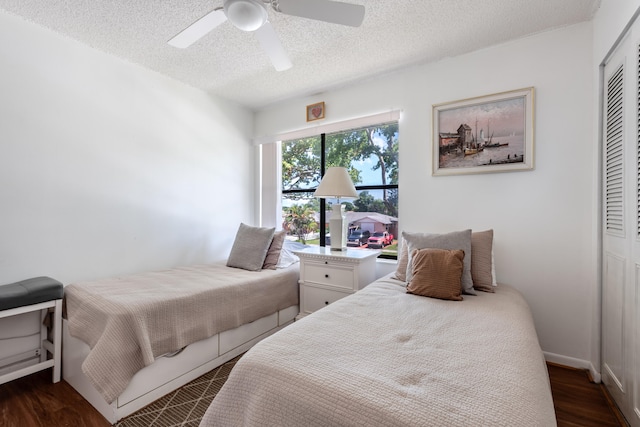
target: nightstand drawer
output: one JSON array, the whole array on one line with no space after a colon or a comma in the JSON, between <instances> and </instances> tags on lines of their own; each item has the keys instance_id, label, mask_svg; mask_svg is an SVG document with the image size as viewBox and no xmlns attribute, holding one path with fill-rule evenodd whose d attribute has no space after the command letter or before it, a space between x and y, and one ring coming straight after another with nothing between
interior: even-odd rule
<instances>
[{"instance_id":1,"label":"nightstand drawer","mask_svg":"<svg viewBox=\"0 0 640 427\"><path fill-rule=\"evenodd\" d=\"M311 282L352 290L354 289L355 277L355 270L349 266L343 267L342 265L338 266L335 264L306 263L304 274L304 282Z\"/></svg>"},{"instance_id":2,"label":"nightstand drawer","mask_svg":"<svg viewBox=\"0 0 640 427\"><path fill-rule=\"evenodd\" d=\"M309 286L305 286L303 292L303 305L307 314L318 310L336 301L349 295L350 294L344 292L313 287Z\"/></svg>"},{"instance_id":3,"label":"nightstand drawer","mask_svg":"<svg viewBox=\"0 0 640 427\"><path fill-rule=\"evenodd\" d=\"M300 257L300 313L296 318L298 319L307 315L363 288L375 279L376 259L380 252L375 250L358 250L348 249L344 251L332 251L327 247L311 247L293 253Z\"/></svg>"}]
</instances>

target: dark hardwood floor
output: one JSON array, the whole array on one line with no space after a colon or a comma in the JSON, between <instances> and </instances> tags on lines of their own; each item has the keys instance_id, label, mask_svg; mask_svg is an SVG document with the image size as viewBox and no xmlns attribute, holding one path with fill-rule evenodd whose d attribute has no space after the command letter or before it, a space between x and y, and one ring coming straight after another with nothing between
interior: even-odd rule
<instances>
[{"instance_id":1,"label":"dark hardwood floor","mask_svg":"<svg viewBox=\"0 0 640 427\"><path fill-rule=\"evenodd\" d=\"M45 370L0 386L0 427L60 426L87 427L106 427L110 424L64 380L56 384L51 384L51 370ZM588 374L584 371L548 364L552 392L559 427L624 426L624 420L612 408L601 386L590 381Z\"/></svg>"},{"instance_id":2,"label":"dark hardwood floor","mask_svg":"<svg viewBox=\"0 0 640 427\"><path fill-rule=\"evenodd\" d=\"M65 426L80 427L105 427L111 425L94 408L67 383L63 380L55 384L51 383L51 368L31 375L0 385L0 427L30 427L34 426L61 427Z\"/></svg>"},{"instance_id":3,"label":"dark hardwood floor","mask_svg":"<svg viewBox=\"0 0 640 427\"><path fill-rule=\"evenodd\" d=\"M571 427L575 426L590 427L626 426L624 419L606 393L602 384L596 384L591 381L587 371L574 369L549 363L547 363L556 414L557 422L559 427Z\"/></svg>"}]
</instances>

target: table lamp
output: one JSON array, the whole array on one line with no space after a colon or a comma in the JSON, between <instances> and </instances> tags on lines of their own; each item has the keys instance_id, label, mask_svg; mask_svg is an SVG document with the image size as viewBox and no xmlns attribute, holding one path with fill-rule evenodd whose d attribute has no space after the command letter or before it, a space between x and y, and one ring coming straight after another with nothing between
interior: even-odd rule
<instances>
[{"instance_id":1,"label":"table lamp","mask_svg":"<svg viewBox=\"0 0 640 427\"><path fill-rule=\"evenodd\" d=\"M321 198L338 199L337 203L332 205L332 214L329 222L330 226L331 246L331 251L341 251L346 250L347 246L348 223L346 219L344 207L339 200L347 198L352 199L358 198L358 194L346 168L342 167L330 167L326 171L319 185L314 194L314 197Z\"/></svg>"}]
</instances>

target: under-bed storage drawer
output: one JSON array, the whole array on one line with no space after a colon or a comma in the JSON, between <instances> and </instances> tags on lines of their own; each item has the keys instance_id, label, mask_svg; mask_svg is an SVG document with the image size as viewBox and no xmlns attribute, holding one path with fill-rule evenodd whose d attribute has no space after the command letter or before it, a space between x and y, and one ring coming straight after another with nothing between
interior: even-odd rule
<instances>
[{"instance_id":1,"label":"under-bed storage drawer","mask_svg":"<svg viewBox=\"0 0 640 427\"><path fill-rule=\"evenodd\" d=\"M172 357L163 356L156 359L153 364L148 366L136 373L125 390L117 399L117 403L119 407L124 405L141 396L141 393L150 391L202 365L209 361L218 357L218 334L205 340L198 341L184 348L184 350Z\"/></svg>"},{"instance_id":2,"label":"under-bed storage drawer","mask_svg":"<svg viewBox=\"0 0 640 427\"><path fill-rule=\"evenodd\" d=\"M318 310L350 294L349 292L343 292L310 286L306 286L303 295L304 300L303 305L308 314Z\"/></svg>"},{"instance_id":3,"label":"under-bed storage drawer","mask_svg":"<svg viewBox=\"0 0 640 427\"><path fill-rule=\"evenodd\" d=\"M296 305L279 311L278 314L278 326L281 326L294 320L299 313L299 307L300 306Z\"/></svg>"},{"instance_id":4,"label":"under-bed storage drawer","mask_svg":"<svg viewBox=\"0 0 640 427\"><path fill-rule=\"evenodd\" d=\"M221 332L219 342L220 355L221 355L278 326L278 313L273 313L273 314L259 319L253 322L241 326L233 330Z\"/></svg>"}]
</instances>

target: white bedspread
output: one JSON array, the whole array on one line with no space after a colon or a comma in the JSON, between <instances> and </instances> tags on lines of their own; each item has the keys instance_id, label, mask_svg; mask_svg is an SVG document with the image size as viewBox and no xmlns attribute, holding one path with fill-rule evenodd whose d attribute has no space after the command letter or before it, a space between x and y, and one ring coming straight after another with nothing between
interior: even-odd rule
<instances>
[{"instance_id":1,"label":"white bedspread","mask_svg":"<svg viewBox=\"0 0 640 427\"><path fill-rule=\"evenodd\" d=\"M498 286L495 294L481 293L477 296L465 296L462 302L445 301L407 294L398 280L381 279L363 290L320 310L257 344L237 363L226 383L205 414L201 426L507 426L555 426L556 422L548 375L529 308L519 292L509 286Z\"/></svg>"},{"instance_id":2,"label":"white bedspread","mask_svg":"<svg viewBox=\"0 0 640 427\"><path fill-rule=\"evenodd\" d=\"M92 349L82 365L83 373L110 404L125 388L135 373L153 362L155 358L216 334L256 320L298 303L299 265L277 270L247 271L218 264L210 264L172 269L69 285L65 289L66 314L71 335L85 341Z\"/></svg>"}]
</instances>

